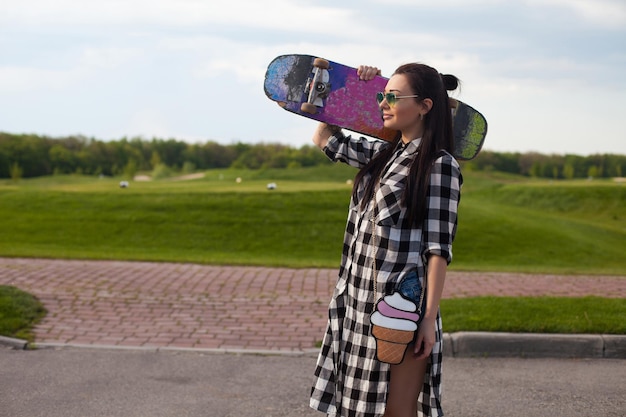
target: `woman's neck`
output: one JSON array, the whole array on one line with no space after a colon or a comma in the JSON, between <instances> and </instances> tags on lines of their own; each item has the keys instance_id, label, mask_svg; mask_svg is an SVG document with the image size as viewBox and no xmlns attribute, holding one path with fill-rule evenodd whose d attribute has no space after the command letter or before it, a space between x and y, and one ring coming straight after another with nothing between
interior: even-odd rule
<instances>
[{"instance_id":1,"label":"woman's neck","mask_svg":"<svg viewBox=\"0 0 626 417\"><path fill-rule=\"evenodd\" d=\"M402 131L402 135L401 140L406 144L414 140L422 137L423 135L423 123L419 123L415 128Z\"/></svg>"}]
</instances>

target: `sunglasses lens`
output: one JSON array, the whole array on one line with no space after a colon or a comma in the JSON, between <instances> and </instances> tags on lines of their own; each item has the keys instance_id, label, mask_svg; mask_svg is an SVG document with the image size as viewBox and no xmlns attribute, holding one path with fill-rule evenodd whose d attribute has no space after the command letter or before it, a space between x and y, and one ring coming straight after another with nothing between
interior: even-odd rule
<instances>
[{"instance_id":1,"label":"sunglasses lens","mask_svg":"<svg viewBox=\"0 0 626 417\"><path fill-rule=\"evenodd\" d=\"M389 106L393 106L396 102L397 101L396 96L394 93L386 93L380 92L376 94L376 99L379 104L384 100L386 100Z\"/></svg>"}]
</instances>

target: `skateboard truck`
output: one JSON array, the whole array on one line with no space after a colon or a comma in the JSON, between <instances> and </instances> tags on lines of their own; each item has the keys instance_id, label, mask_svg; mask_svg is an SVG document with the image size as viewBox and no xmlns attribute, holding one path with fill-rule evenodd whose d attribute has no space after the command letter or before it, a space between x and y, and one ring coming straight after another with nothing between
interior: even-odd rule
<instances>
[{"instance_id":1,"label":"skateboard truck","mask_svg":"<svg viewBox=\"0 0 626 417\"><path fill-rule=\"evenodd\" d=\"M312 114L317 114L317 107L323 107L323 99L327 98L328 95L331 90L328 73L329 63L328 61L320 58L315 58L313 62L313 76L308 79L304 92L308 93L308 98L306 102L302 103L301 107L301 111Z\"/></svg>"}]
</instances>

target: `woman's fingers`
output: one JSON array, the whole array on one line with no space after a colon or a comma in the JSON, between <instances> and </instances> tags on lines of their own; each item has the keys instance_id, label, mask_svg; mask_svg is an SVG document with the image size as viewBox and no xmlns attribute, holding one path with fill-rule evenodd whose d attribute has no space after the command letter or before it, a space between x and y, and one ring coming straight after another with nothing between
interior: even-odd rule
<instances>
[{"instance_id":1,"label":"woman's fingers","mask_svg":"<svg viewBox=\"0 0 626 417\"><path fill-rule=\"evenodd\" d=\"M379 68L370 66L369 66L362 65L357 68L357 73L359 76L361 80L367 81L372 79L381 74L381 70Z\"/></svg>"}]
</instances>

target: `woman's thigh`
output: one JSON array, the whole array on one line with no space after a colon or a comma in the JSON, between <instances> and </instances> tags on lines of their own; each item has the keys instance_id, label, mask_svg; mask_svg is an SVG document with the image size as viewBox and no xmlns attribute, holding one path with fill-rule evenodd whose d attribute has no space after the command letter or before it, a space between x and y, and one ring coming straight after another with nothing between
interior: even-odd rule
<instances>
[{"instance_id":1,"label":"woman's thigh","mask_svg":"<svg viewBox=\"0 0 626 417\"><path fill-rule=\"evenodd\" d=\"M415 359L413 352L413 346L409 346L404 359L402 363L391 366L390 377L386 408L385 417L415 417L417 413L417 400L423 385L426 367L430 357L420 360Z\"/></svg>"}]
</instances>

